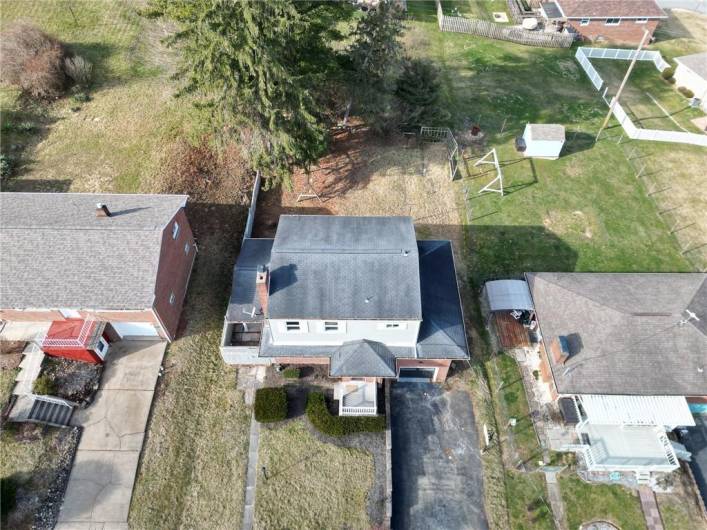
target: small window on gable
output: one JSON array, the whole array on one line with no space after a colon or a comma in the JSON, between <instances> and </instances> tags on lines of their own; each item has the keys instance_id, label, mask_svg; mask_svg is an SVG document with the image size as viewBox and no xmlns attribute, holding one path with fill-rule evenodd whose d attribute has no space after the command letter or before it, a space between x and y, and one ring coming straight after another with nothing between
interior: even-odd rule
<instances>
[{"instance_id":1,"label":"small window on gable","mask_svg":"<svg viewBox=\"0 0 707 530\"><path fill-rule=\"evenodd\" d=\"M299 321L286 321L285 323L286 331L291 332L297 332L302 330L301 325Z\"/></svg>"},{"instance_id":2,"label":"small window on gable","mask_svg":"<svg viewBox=\"0 0 707 530\"><path fill-rule=\"evenodd\" d=\"M621 20L620 18L607 18L605 24L605 25L610 26L615 26L620 24Z\"/></svg>"},{"instance_id":3,"label":"small window on gable","mask_svg":"<svg viewBox=\"0 0 707 530\"><path fill-rule=\"evenodd\" d=\"M636 25L637 24L645 24L648 22L648 18L639 18L635 20Z\"/></svg>"},{"instance_id":4,"label":"small window on gable","mask_svg":"<svg viewBox=\"0 0 707 530\"><path fill-rule=\"evenodd\" d=\"M324 331L333 333L334 332L338 332L339 330L339 322L337 321L324 321L323 326Z\"/></svg>"},{"instance_id":5,"label":"small window on gable","mask_svg":"<svg viewBox=\"0 0 707 530\"><path fill-rule=\"evenodd\" d=\"M588 18L584 18L580 19L580 26L585 26L589 25L590 21L590 19Z\"/></svg>"},{"instance_id":6,"label":"small window on gable","mask_svg":"<svg viewBox=\"0 0 707 530\"><path fill-rule=\"evenodd\" d=\"M188 254L190 250L190 245L189 243L185 243L184 250L185 254Z\"/></svg>"},{"instance_id":7,"label":"small window on gable","mask_svg":"<svg viewBox=\"0 0 707 530\"><path fill-rule=\"evenodd\" d=\"M176 240L179 234L180 228L179 224L175 221L173 225L172 236L172 238Z\"/></svg>"},{"instance_id":8,"label":"small window on gable","mask_svg":"<svg viewBox=\"0 0 707 530\"><path fill-rule=\"evenodd\" d=\"M378 327L383 330L395 330L406 329L407 325L406 323L402 322L382 322Z\"/></svg>"},{"instance_id":9,"label":"small window on gable","mask_svg":"<svg viewBox=\"0 0 707 530\"><path fill-rule=\"evenodd\" d=\"M169 301L170 305L174 305L176 298L174 292L171 292L170 294Z\"/></svg>"}]
</instances>

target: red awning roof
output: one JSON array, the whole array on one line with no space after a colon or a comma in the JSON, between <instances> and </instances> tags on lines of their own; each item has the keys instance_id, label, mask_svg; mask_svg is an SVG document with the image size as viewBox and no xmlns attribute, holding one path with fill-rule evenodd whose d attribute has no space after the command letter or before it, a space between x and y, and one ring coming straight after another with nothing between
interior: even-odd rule
<instances>
[{"instance_id":1,"label":"red awning roof","mask_svg":"<svg viewBox=\"0 0 707 530\"><path fill-rule=\"evenodd\" d=\"M80 347L89 348L94 345L102 333L105 326L105 322L93 320L73 319L68 319L64 321L56 321L52 323L45 337L42 342L42 347L61 348L65 348Z\"/></svg>"}]
</instances>

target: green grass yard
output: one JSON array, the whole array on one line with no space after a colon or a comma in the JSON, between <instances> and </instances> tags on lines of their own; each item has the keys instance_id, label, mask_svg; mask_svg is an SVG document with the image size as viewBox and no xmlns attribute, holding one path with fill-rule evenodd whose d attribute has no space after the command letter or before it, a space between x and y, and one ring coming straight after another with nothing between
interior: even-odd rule
<instances>
[{"instance_id":1,"label":"green grass yard","mask_svg":"<svg viewBox=\"0 0 707 530\"><path fill-rule=\"evenodd\" d=\"M594 520L607 520L613 523L623 530L645 530L645 524L638 496L626 488L616 485L591 485L574 476L560 476L560 482L563 500L565 504L568 523L569 528L579 528L580 524Z\"/></svg>"},{"instance_id":2,"label":"green grass yard","mask_svg":"<svg viewBox=\"0 0 707 530\"><path fill-rule=\"evenodd\" d=\"M256 504L255 527L261 529L308 529L341 528L362 529L370 527L366 510L367 494L373 482L374 465L372 454L357 449L345 448L322 442L313 437L300 419L281 426L265 427L261 428L258 466L265 466L268 476L267 481L258 476Z\"/></svg>"},{"instance_id":3,"label":"green grass yard","mask_svg":"<svg viewBox=\"0 0 707 530\"><path fill-rule=\"evenodd\" d=\"M544 476L541 472L525 473L509 470L505 476L510 524L511 530L551 530L555 528L552 513L546 493Z\"/></svg>"}]
</instances>

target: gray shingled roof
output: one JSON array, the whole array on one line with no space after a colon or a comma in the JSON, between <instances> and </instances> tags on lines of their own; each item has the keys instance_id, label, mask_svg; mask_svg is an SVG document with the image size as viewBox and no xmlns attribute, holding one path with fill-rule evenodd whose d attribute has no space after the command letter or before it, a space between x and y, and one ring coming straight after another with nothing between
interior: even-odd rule
<instances>
[{"instance_id":1,"label":"gray shingled roof","mask_svg":"<svg viewBox=\"0 0 707 530\"><path fill-rule=\"evenodd\" d=\"M558 6L555 2L549 2L545 3L542 3L541 6L547 17L551 19L558 18L562 18L562 14Z\"/></svg>"},{"instance_id":2,"label":"gray shingled roof","mask_svg":"<svg viewBox=\"0 0 707 530\"><path fill-rule=\"evenodd\" d=\"M419 358L469 359L464 321L458 287L451 243L447 241L417 241L420 258L422 304L422 312L423 316L418 337L417 352Z\"/></svg>"},{"instance_id":3,"label":"gray shingled roof","mask_svg":"<svg viewBox=\"0 0 707 530\"><path fill-rule=\"evenodd\" d=\"M262 265L269 267L271 251L274 239L258 239L248 238L243 241L237 261L233 271L232 289L226 316L226 320L230 322L247 322L263 320L262 307L256 293L256 278L257 268ZM254 307L256 313L251 319L250 314Z\"/></svg>"},{"instance_id":4,"label":"gray shingled roof","mask_svg":"<svg viewBox=\"0 0 707 530\"><path fill-rule=\"evenodd\" d=\"M412 220L408 217L378 217L300 216L284 215L280 217L271 256L268 313L269 318L356 319L421 319L420 278L417 248Z\"/></svg>"},{"instance_id":5,"label":"gray shingled roof","mask_svg":"<svg viewBox=\"0 0 707 530\"><path fill-rule=\"evenodd\" d=\"M162 230L186 202L187 196L169 195L39 193L0 193L0 306L4 308L59 308L112 310L147 308L152 306L161 245ZM94 209L99 202L107 205L113 215L108 218L96 218Z\"/></svg>"},{"instance_id":6,"label":"gray shingled roof","mask_svg":"<svg viewBox=\"0 0 707 530\"><path fill-rule=\"evenodd\" d=\"M686 66L687 67L704 80L707 80L707 52L704 52L678 57L675 60L675 61Z\"/></svg>"},{"instance_id":7,"label":"gray shingled roof","mask_svg":"<svg viewBox=\"0 0 707 530\"><path fill-rule=\"evenodd\" d=\"M334 377L396 377L395 356L386 346L378 342L366 340L360 340L345 343L337 349L331 357L330 368L330 375Z\"/></svg>"},{"instance_id":8,"label":"gray shingled roof","mask_svg":"<svg viewBox=\"0 0 707 530\"><path fill-rule=\"evenodd\" d=\"M562 394L680 395L707 395L707 330L703 323L707 318L707 275L702 273L658 274L528 273L527 277L544 341L547 347L556 337L563 336L570 338L572 354L564 365L556 365L549 355L557 390ZM682 322L688 317L685 308L695 312L701 321Z\"/></svg>"}]
</instances>

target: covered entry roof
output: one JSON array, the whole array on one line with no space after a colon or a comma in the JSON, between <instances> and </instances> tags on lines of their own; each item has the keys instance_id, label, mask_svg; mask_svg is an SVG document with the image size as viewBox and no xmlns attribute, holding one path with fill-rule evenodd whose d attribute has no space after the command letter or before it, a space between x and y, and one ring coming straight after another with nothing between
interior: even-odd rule
<instances>
[{"instance_id":1,"label":"covered entry roof","mask_svg":"<svg viewBox=\"0 0 707 530\"><path fill-rule=\"evenodd\" d=\"M681 396L643 396L599 395L582 395L578 397L591 423L610 425L654 425L669 426L673 425L688 426L694 426L695 422L685 398Z\"/></svg>"},{"instance_id":2,"label":"covered entry roof","mask_svg":"<svg viewBox=\"0 0 707 530\"><path fill-rule=\"evenodd\" d=\"M395 357L385 345L381 343L367 340L359 340L346 343L339 347L331 358L330 375L337 377L396 377Z\"/></svg>"},{"instance_id":3,"label":"covered entry roof","mask_svg":"<svg viewBox=\"0 0 707 530\"><path fill-rule=\"evenodd\" d=\"M534 307L527 283L523 280L498 280L494 281L490 281L485 284L487 295L491 311L518 310L533 310Z\"/></svg>"}]
</instances>

